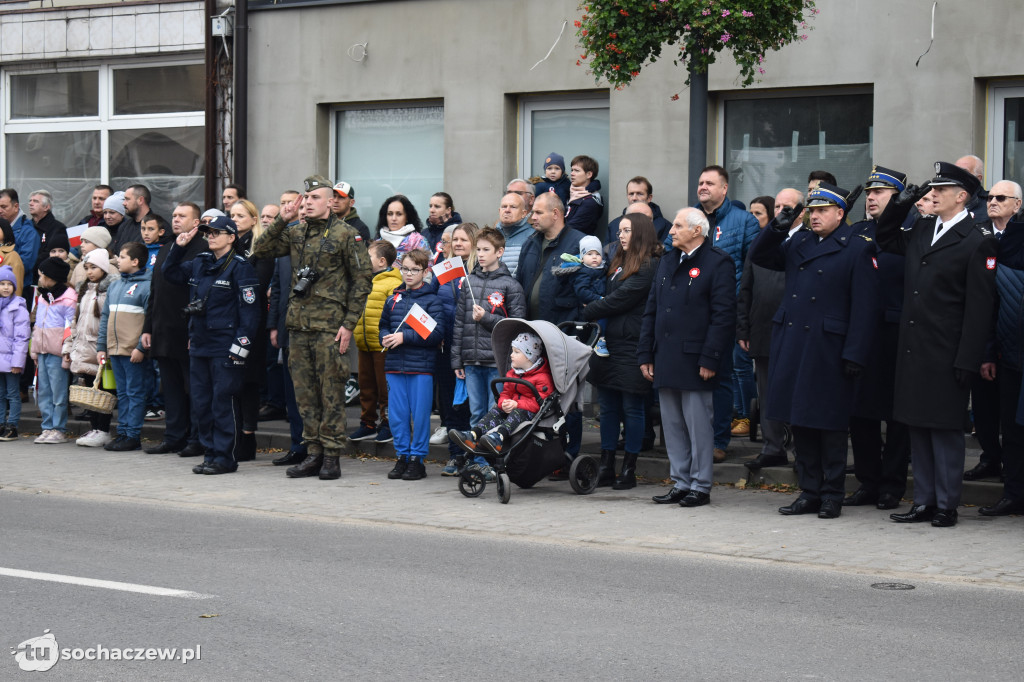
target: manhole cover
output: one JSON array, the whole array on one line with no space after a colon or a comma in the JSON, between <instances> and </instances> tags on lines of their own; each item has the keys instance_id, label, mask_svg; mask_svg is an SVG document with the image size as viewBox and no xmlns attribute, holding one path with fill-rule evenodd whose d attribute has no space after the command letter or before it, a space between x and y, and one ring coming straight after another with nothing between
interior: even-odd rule
<instances>
[{"instance_id":1,"label":"manhole cover","mask_svg":"<svg viewBox=\"0 0 1024 682\"><path fill-rule=\"evenodd\" d=\"M876 583L871 585L872 589L887 590L911 590L916 589L914 585L902 583Z\"/></svg>"}]
</instances>

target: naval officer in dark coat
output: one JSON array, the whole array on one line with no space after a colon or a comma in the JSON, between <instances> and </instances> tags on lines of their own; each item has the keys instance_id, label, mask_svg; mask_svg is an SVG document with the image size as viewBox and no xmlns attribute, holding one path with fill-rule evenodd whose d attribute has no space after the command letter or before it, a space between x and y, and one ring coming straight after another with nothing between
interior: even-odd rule
<instances>
[{"instance_id":1,"label":"naval officer in dark coat","mask_svg":"<svg viewBox=\"0 0 1024 682\"><path fill-rule=\"evenodd\" d=\"M936 175L924 189L911 185L891 200L879 218L876 235L882 249L906 256L904 295L899 341L893 418L910 426L911 456L914 479L914 504L909 513L890 515L897 522L931 522L934 527L955 526L961 495L965 453L964 433L961 427L973 379L979 374L987 343L992 334L996 302L996 242L989 223L975 224L965 206L981 185L974 175L950 163L936 162ZM933 201L935 215L918 219L909 231L900 228L912 205L927 192Z\"/></svg>"},{"instance_id":2,"label":"naval officer in dark coat","mask_svg":"<svg viewBox=\"0 0 1024 682\"><path fill-rule=\"evenodd\" d=\"M752 263L786 272L786 290L773 322L767 412L766 417L792 424L798 477L802 493L796 501L779 509L784 516L817 512L820 519L840 516L844 489L848 423L854 406L855 381L869 361L879 313L878 280L874 243L844 222L852 198L847 190L822 182L808 197L811 230L788 234L802 207L780 211L751 248Z\"/></svg>"}]
</instances>

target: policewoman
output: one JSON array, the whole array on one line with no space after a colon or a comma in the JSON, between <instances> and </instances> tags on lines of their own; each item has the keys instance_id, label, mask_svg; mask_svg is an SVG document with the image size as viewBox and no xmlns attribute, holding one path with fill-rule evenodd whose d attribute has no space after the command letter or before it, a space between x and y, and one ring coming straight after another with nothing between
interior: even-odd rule
<instances>
[{"instance_id":1,"label":"policewoman","mask_svg":"<svg viewBox=\"0 0 1024 682\"><path fill-rule=\"evenodd\" d=\"M751 247L750 258L755 265L786 272L783 300L773 319L766 418L791 423L794 440L798 478L802 493L796 501L778 510L785 515L815 513L826 520L840 516L844 491L848 425L854 408L856 380L869 362L880 313L879 288L874 242L858 232L860 228L844 222L853 200L849 191L823 182L807 197L811 229L788 233L803 207L785 208L771 221Z\"/></svg>"},{"instance_id":2,"label":"policewoman","mask_svg":"<svg viewBox=\"0 0 1024 682\"><path fill-rule=\"evenodd\" d=\"M172 283L190 286L190 302L186 310L189 315L191 405L199 428L199 440L205 452L204 461L192 468L194 473L211 475L235 472L238 465L234 458L234 430L235 418L232 399L243 386L245 361L249 354L253 338L259 333L258 278L253 266L233 250L238 228L227 216L219 216L206 225L178 235L163 264L163 278ZM181 261L188 245L201 228L204 232L210 250L189 261Z\"/></svg>"}]
</instances>

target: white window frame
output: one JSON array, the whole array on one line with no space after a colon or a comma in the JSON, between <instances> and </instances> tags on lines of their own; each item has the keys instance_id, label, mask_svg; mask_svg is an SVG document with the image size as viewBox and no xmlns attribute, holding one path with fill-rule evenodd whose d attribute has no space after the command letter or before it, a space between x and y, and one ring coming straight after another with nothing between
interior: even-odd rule
<instances>
[{"instance_id":1,"label":"white window frame","mask_svg":"<svg viewBox=\"0 0 1024 682\"><path fill-rule=\"evenodd\" d=\"M518 123L517 127L520 142L516 177L527 178L531 175L530 169L535 167L534 161L531 157L532 141L532 114L539 111L551 111L571 109L610 109L610 99L608 93L580 93L575 95L546 96L542 95L522 95L519 100Z\"/></svg>"},{"instance_id":2,"label":"white window frame","mask_svg":"<svg viewBox=\"0 0 1024 682\"><path fill-rule=\"evenodd\" d=\"M109 135L111 131L134 129L205 127L205 111L123 115L113 115L113 72L120 69L143 68L203 64L202 59L185 59L155 60L108 63L84 63L48 69L35 67L2 69L0 78L3 116L0 122L0 185L7 186L6 147L6 135L13 134L96 131L100 133L100 183L109 183ZM94 116L11 119L11 75L28 75L79 71L98 71L98 114Z\"/></svg>"},{"instance_id":3,"label":"white window frame","mask_svg":"<svg viewBox=\"0 0 1024 682\"><path fill-rule=\"evenodd\" d=\"M1003 161L1003 153L1005 144L1004 127L1005 99L1024 98L1024 81L1012 81L993 84L988 88L987 105L988 110L987 125L989 133L986 148L986 160L985 168L987 184L989 186L1006 176Z\"/></svg>"}]
</instances>

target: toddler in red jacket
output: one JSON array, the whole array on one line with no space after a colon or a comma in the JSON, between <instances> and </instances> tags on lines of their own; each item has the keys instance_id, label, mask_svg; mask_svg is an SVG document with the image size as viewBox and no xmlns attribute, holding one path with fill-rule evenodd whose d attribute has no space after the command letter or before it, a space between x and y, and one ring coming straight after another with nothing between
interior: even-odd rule
<instances>
[{"instance_id":1,"label":"toddler in red jacket","mask_svg":"<svg viewBox=\"0 0 1024 682\"><path fill-rule=\"evenodd\" d=\"M540 409L540 405L529 387L510 382L505 384L495 406L488 411L474 428L469 431L450 430L449 439L470 452L477 452L477 442L489 451L497 455L501 454L506 440L519 425L533 418ZM510 362L511 368L505 377L525 379L534 385L543 400L554 392L553 380L545 358L541 339L535 334L524 332L516 337L511 344Z\"/></svg>"}]
</instances>

